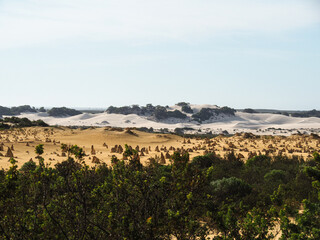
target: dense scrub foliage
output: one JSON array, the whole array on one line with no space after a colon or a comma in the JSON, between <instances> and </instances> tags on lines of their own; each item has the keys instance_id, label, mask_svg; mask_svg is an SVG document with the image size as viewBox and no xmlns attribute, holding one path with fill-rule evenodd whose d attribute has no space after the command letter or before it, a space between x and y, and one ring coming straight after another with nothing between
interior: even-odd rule
<instances>
[{"instance_id":1,"label":"dense scrub foliage","mask_svg":"<svg viewBox=\"0 0 320 240\"><path fill-rule=\"evenodd\" d=\"M319 187L320 173L320 157L316 153L313 160L307 162L296 157L290 158L282 156L272 158L268 156L257 156L244 163L231 153L222 158L213 154L196 157L190 161L188 154L175 153L172 157L169 165L160 165L156 159L150 159L150 164L143 166L140 162L137 152L127 147L124 153L129 159L125 161L112 157L112 167L104 164L89 167L81 160L85 154L81 148L62 144L62 149L67 152L68 159L51 167L42 156L45 150L41 144L35 148L38 163L29 161L18 170L15 159L10 159L11 165L10 169L0 171L0 239L170 239L174 236L178 239L205 239L206 235L215 232L214 239L272 239L276 233L271 231L276 224L281 225L282 239L319 239L320 227ZM302 201L304 205L304 212L297 213ZM290 221L290 217L296 218L296 222Z\"/></svg>"},{"instance_id":2,"label":"dense scrub foliage","mask_svg":"<svg viewBox=\"0 0 320 240\"><path fill-rule=\"evenodd\" d=\"M181 107L181 111L177 110L168 110L168 107L160 106L161 105L155 106L151 104L147 104L145 107L136 105L119 107L110 106L106 111L107 113L122 114L126 115L131 114L136 114L142 116L149 116L153 117L157 120L163 120L169 118L173 118L184 119L188 118L189 120L201 122L203 121L210 120L210 118L220 116L218 115L234 116L236 111L236 110L228 107L214 108L203 108L198 112L194 114L194 112L189 103L181 102L176 104L176 105ZM185 113L193 114L189 118Z\"/></svg>"},{"instance_id":3,"label":"dense scrub foliage","mask_svg":"<svg viewBox=\"0 0 320 240\"><path fill-rule=\"evenodd\" d=\"M227 107L224 107L220 108L202 108L199 112L192 115L193 120L200 122L206 121L213 117L219 116L219 115L223 114L229 116L234 116L236 111L237 110Z\"/></svg>"},{"instance_id":4,"label":"dense scrub foliage","mask_svg":"<svg viewBox=\"0 0 320 240\"><path fill-rule=\"evenodd\" d=\"M314 110L309 111L305 111L292 113L292 116L295 117L320 117L320 111L318 111L314 109Z\"/></svg>"},{"instance_id":5,"label":"dense scrub foliage","mask_svg":"<svg viewBox=\"0 0 320 240\"><path fill-rule=\"evenodd\" d=\"M18 115L24 112L37 112L35 108L28 105L22 105L24 106L12 107L11 108L0 106L0 116L3 115Z\"/></svg>"},{"instance_id":6,"label":"dense scrub foliage","mask_svg":"<svg viewBox=\"0 0 320 240\"><path fill-rule=\"evenodd\" d=\"M5 117L4 119L0 119L0 129L8 129L12 127L31 127L35 126L46 127L50 125L46 124L43 120L40 120L32 121L27 118L9 117Z\"/></svg>"},{"instance_id":7,"label":"dense scrub foliage","mask_svg":"<svg viewBox=\"0 0 320 240\"><path fill-rule=\"evenodd\" d=\"M60 108L55 107L46 112L51 116L58 117L69 116L73 116L77 115L82 114L82 112L77 110L64 107L60 107Z\"/></svg>"},{"instance_id":8,"label":"dense scrub foliage","mask_svg":"<svg viewBox=\"0 0 320 240\"><path fill-rule=\"evenodd\" d=\"M189 105L185 105L183 106L182 106L181 110L186 113L193 113L193 111Z\"/></svg>"},{"instance_id":9,"label":"dense scrub foliage","mask_svg":"<svg viewBox=\"0 0 320 240\"><path fill-rule=\"evenodd\" d=\"M154 106L151 104L147 104L145 107L136 105L119 107L110 106L106 111L107 113L122 114L126 115L131 114L136 114L142 116L151 116L158 120L161 120L169 118L178 118L183 119L187 117L188 116L184 114L178 110L170 111L168 111L166 107L160 106Z\"/></svg>"}]
</instances>

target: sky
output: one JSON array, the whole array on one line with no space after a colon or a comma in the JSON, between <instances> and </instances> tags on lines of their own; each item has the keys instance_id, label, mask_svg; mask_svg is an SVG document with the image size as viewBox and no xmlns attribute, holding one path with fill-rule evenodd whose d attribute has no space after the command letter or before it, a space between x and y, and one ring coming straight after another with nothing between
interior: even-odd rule
<instances>
[{"instance_id":1,"label":"sky","mask_svg":"<svg viewBox=\"0 0 320 240\"><path fill-rule=\"evenodd\" d=\"M29 105L51 107L56 106L101 108L137 104L171 105L183 101L195 104L213 104L238 108L255 108L293 110L320 109L320 0L314 0L135 0L0 0L0 105L5 106Z\"/></svg>"}]
</instances>

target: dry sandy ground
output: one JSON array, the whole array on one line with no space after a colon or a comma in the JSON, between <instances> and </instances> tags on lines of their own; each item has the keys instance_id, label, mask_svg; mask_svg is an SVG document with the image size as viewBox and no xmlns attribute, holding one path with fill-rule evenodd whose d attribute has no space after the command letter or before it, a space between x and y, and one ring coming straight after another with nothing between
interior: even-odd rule
<instances>
[{"instance_id":1,"label":"dry sandy ground","mask_svg":"<svg viewBox=\"0 0 320 240\"><path fill-rule=\"evenodd\" d=\"M95 155L101 162L110 163L112 155L115 155L122 160L123 154L112 152L111 149L116 145L121 145L123 149L126 143L134 148L139 145L139 151L143 147L149 151L144 151L145 156L141 156L142 163L147 163L150 157L161 156L161 152L165 157L167 152L171 154L179 148L182 151L188 151L190 155L190 159L195 156L214 151L217 154L223 155L233 150L235 154L244 160L256 154L265 154L276 155L281 154L290 156L295 155L310 158L314 151L319 151L320 147L320 140L316 136L294 135L288 137L278 136L255 136L251 134L237 134L231 137L220 136L210 139L185 139L176 135L168 134L147 133L134 130L130 131L108 127L81 129L70 129L66 127L54 127L40 128L34 127L0 131L0 144L3 145L3 151L0 151L0 168L6 169L10 166L9 157L5 157L8 147L13 148L13 155L18 162L18 166L22 166L27 161L31 159L35 160L36 154L34 150L38 144L44 144L44 156L46 163L53 165L66 159L67 158L62 156L61 143L76 145L83 147L87 155L84 160L88 165L93 166L92 160ZM96 154L91 153L92 145ZM155 151L157 147L160 151ZM167 164L169 159L165 159Z\"/></svg>"}]
</instances>

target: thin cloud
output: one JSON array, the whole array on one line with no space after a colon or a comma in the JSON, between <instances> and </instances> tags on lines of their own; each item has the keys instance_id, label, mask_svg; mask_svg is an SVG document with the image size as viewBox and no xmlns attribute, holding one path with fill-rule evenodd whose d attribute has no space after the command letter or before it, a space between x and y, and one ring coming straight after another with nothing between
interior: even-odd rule
<instances>
[{"instance_id":1,"label":"thin cloud","mask_svg":"<svg viewBox=\"0 0 320 240\"><path fill-rule=\"evenodd\" d=\"M314 25L320 23L319 4L309 0L299 1L290 0L278 1L269 0L264 1L248 0L241 1L231 0L204 0L200 1L192 0L164 0L160 1L148 0L105 0L92 0L88 1L80 0L75 1L69 0L28 0L24 1L4 0L0 6L0 49L23 46L32 46L40 44L51 44L56 42L73 41L129 41L137 43L151 41L188 41L205 39L209 37L242 33L257 34L276 34L280 32L294 30Z\"/></svg>"}]
</instances>

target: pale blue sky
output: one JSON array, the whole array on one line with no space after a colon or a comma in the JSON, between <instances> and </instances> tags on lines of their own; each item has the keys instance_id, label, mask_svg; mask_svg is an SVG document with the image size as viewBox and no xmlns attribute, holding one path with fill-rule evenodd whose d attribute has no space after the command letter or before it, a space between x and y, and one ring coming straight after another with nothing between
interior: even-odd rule
<instances>
[{"instance_id":1,"label":"pale blue sky","mask_svg":"<svg viewBox=\"0 0 320 240\"><path fill-rule=\"evenodd\" d=\"M86 0L0 0L0 105L9 106L26 104L38 106L102 107L138 104L170 105L182 101L198 104L214 104L239 108L315 109L320 109L320 1L304 0L173 0Z\"/></svg>"}]
</instances>

